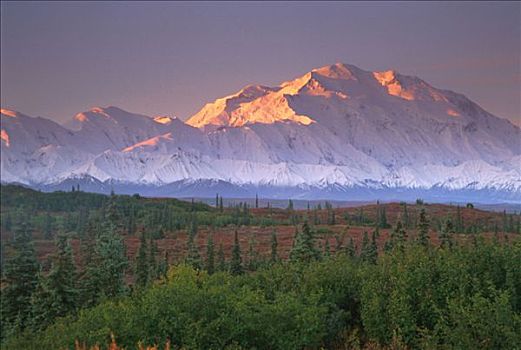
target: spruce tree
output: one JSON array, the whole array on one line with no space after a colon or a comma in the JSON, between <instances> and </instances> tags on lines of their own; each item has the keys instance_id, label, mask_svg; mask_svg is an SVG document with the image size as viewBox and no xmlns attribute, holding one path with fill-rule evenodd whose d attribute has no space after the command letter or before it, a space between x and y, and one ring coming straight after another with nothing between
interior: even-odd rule
<instances>
[{"instance_id":1,"label":"spruce tree","mask_svg":"<svg viewBox=\"0 0 521 350\"><path fill-rule=\"evenodd\" d=\"M406 230L407 229L410 227L410 222L408 213L407 204L406 202L403 202L403 212L402 214L403 224Z\"/></svg>"},{"instance_id":2,"label":"spruce tree","mask_svg":"<svg viewBox=\"0 0 521 350\"><path fill-rule=\"evenodd\" d=\"M326 237L324 248L324 255L325 259L329 259L331 257L331 253L329 241Z\"/></svg>"},{"instance_id":3,"label":"spruce tree","mask_svg":"<svg viewBox=\"0 0 521 350\"><path fill-rule=\"evenodd\" d=\"M38 292L33 294L32 301L33 324L39 329L43 328L49 324L57 317L65 316L75 311L77 307L79 292L76 283L77 277L77 273L73 257L72 249L66 235L60 234L56 242L57 250L53 257L51 270L46 278L40 276L39 281Z\"/></svg>"},{"instance_id":4,"label":"spruce tree","mask_svg":"<svg viewBox=\"0 0 521 350\"><path fill-rule=\"evenodd\" d=\"M351 237L347 246L345 247L346 253L347 256L352 258L355 257L356 253L356 246L352 237Z\"/></svg>"},{"instance_id":5,"label":"spruce tree","mask_svg":"<svg viewBox=\"0 0 521 350\"><path fill-rule=\"evenodd\" d=\"M217 255L217 269L222 272L226 271L226 264L224 250L222 243L219 245L219 249Z\"/></svg>"},{"instance_id":6,"label":"spruce tree","mask_svg":"<svg viewBox=\"0 0 521 350\"><path fill-rule=\"evenodd\" d=\"M4 280L5 286L2 290L1 295L1 313L2 335L13 333L17 331L22 330L28 325L31 308L31 297L36 288L38 282L39 264L32 244L31 233L26 224L22 222L15 232L12 244L13 252L12 256L6 260L4 271Z\"/></svg>"},{"instance_id":7,"label":"spruce tree","mask_svg":"<svg viewBox=\"0 0 521 350\"><path fill-rule=\"evenodd\" d=\"M230 265L230 273L233 275L238 275L242 273L243 271L242 265L242 261L240 247L237 230L235 230L234 240L234 244L232 250L232 255Z\"/></svg>"},{"instance_id":8,"label":"spruce tree","mask_svg":"<svg viewBox=\"0 0 521 350\"><path fill-rule=\"evenodd\" d=\"M515 228L514 224L513 215L511 215L513 214L509 215L509 226L508 230L510 233L514 233L515 232Z\"/></svg>"},{"instance_id":9,"label":"spruce tree","mask_svg":"<svg viewBox=\"0 0 521 350\"><path fill-rule=\"evenodd\" d=\"M375 239L379 239L380 237L380 229L378 225L375 225L374 229L373 234L375 237Z\"/></svg>"},{"instance_id":10,"label":"spruce tree","mask_svg":"<svg viewBox=\"0 0 521 350\"><path fill-rule=\"evenodd\" d=\"M135 271L136 279L136 286L139 288L144 288L148 284L150 275L149 266L149 261L147 256L148 252L147 239L146 241L144 230L141 234L140 245L136 260L136 273Z\"/></svg>"},{"instance_id":11,"label":"spruce tree","mask_svg":"<svg viewBox=\"0 0 521 350\"><path fill-rule=\"evenodd\" d=\"M248 254L248 262L247 269L250 271L255 271L257 268L257 258L255 248L255 241L253 237L251 237L249 241Z\"/></svg>"},{"instance_id":12,"label":"spruce tree","mask_svg":"<svg viewBox=\"0 0 521 350\"><path fill-rule=\"evenodd\" d=\"M85 283L84 288L87 294L86 305L94 305L101 297L113 297L121 295L126 292L126 287L124 279L125 275L125 271L128 265L128 261L126 255L126 249L123 241L116 231L116 227L109 218L112 215L108 214L102 226L100 231L97 235L91 260L87 268Z\"/></svg>"},{"instance_id":13,"label":"spruce tree","mask_svg":"<svg viewBox=\"0 0 521 350\"><path fill-rule=\"evenodd\" d=\"M290 253L290 261L295 262L310 262L316 260L320 258L320 252L316 249L314 240L314 236L312 231L307 222L305 222L302 227L302 231L298 232L297 233L293 248Z\"/></svg>"},{"instance_id":14,"label":"spruce tree","mask_svg":"<svg viewBox=\"0 0 521 350\"><path fill-rule=\"evenodd\" d=\"M90 220L87 224L84 234L80 236L80 255L82 264L84 268L79 272L80 298L80 305L92 305L97 289L92 284L94 283L94 279L92 275L92 269L94 257L94 248L95 246L97 233L101 230L98 226L101 221L97 216L94 216L97 220Z\"/></svg>"},{"instance_id":15,"label":"spruce tree","mask_svg":"<svg viewBox=\"0 0 521 350\"><path fill-rule=\"evenodd\" d=\"M391 235L391 240L392 248L397 247L402 250L404 249L406 240L407 240L407 234L405 229L402 224L401 220L398 220L395 227L392 232Z\"/></svg>"},{"instance_id":16,"label":"spruce tree","mask_svg":"<svg viewBox=\"0 0 521 350\"><path fill-rule=\"evenodd\" d=\"M149 268L149 280L152 281L158 278L158 266L156 257L157 255L158 249L156 241L151 238L149 241L149 252L148 256L149 264L148 262Z\"/></svg>"},{"instance_id":17,"label":"spruce tree","mask_svg":"<svg viewBox=\"0 0 521 350\"><path fill-rule=\"evenodd\" d=\"M135 210L134 206L131 206L129 210L128 223L127 231L128 235L132 236L135 234L136 230L136 226Z\"/></svg>"},{"instance_id":18,"label":"spruce tree","mask_svg":"<svg viewBox=\"0 0 521 350\"><path fill-rule=\"evenodd\" d=\"M425 209L423 207L421 210L417 227L418 235L418 243L423 246L427 247L429 244L429 238L428 234L429 228L429 222L427 218Z\"/></svg>"},{"instance_id":19,"label":"spruce tree","mask_svg":"<svg viewBox=\"0 0 521 350\"><path fill-rule=\"evenodd\" d=\"M211 275L215 272L215 253L214 248L213 235L209 233L207 240L206 262L206 268L207 272Z\"/></svg>"},{"instance_id":20,"label":"spruce tree","mask_svg":"<svg viewBox=\"0 0 521 350\"><path fill-rule=\"evenodd\" d=\"M371 245L368 234L365 230L364 232L362 242L362 244L360 254L360 260L368 262L370 259L371 251Z\"/></svg>"},{"instance_id":21,"label":"spruce tree","mask_svg":"<svg viewBox=\"0 0 521 350\"><path fill-rule=\"evenodd\" d=\"M440 244L442 248L447 248L451 249L453 245L453 235L455 232L454 227L450 218L446 220L444 225L439 236Z\"/></svg>"},{"instance_id":22,"label":"spruce tree","mask_svg":"<svg viewBox=\"0 0 521 350\"><path fill-rule=\"evenodd\" d=\"M380 226L382 228L388 228L389 226L387 219L386 212L386 207L384 206L383 205L381 209Z\"/></svg>"},{"instance_id":23,"label":"spruce tree","mask_svg":"<svg viewBox=\"0 0 521 350\"><path fill-rule=\"evenodd\" d=\"M370 261L373 263L376 263L378 257L378 253L377 238L379 234L378 229L378 227L372 234L371 244L368 256Z\"/></svg>"},{"instance_id":24,"label":"spruce tree","mask_svg":"<svg viewBox=\"0 0 521 350\"><path fill-rule=\"evenodd\" d=\"M461 233L464 231L463 226L463 221L461 211L461 209L459 205L457 206L456 215L456 221L455 230L457 233Z\"/></svg>"},{"instance_id":25,"label":"spruce tree","mask_svg":"<svg viewBox=\"0 0 521 350\"><path fill-rule=\"evenodd\" d=\"M393 247L392 239L387 239L385 242L384 246L383 248L384 252L388 253L392 251L394 246Z\"/></svg>"},{"instance_id":26,"label":"spruce tree","mask_svg":"<svg viewBox=\"0 0 521 350\"><path fill-rule=\"evenodd\" d=\"M343 242L344 242L347 230L347 228L346 227L346 232L343 232L340 236L339 234L335 234L334 239L335 237L335 254L339 253L342 249Z\"/></svg>"},{"instance_id":27,"label":"spruce tree","mask_svg":"<svg viewBox=\"0 0 521 350\"><path fill-rule=\"evenodd\" d=\"M363 208L360 208L359 210L358 221L358 222L361 226L364 222L365 220L364 211L363 213Z\"/></svg>"},{"instance_id":28,"label":"spruce tree","mask_svg":"<svg viewBox=\"0 0 521 350\"><path fill-rule=\"evenodd\" d=\"M202 266L201 257L199 253L199 250L195 241L195 234L194 232L190 232L188 237L187 248L187 255L185 261L186 264L193 267L193 268L197 270L201 270Z\"/></svg>"},{"instance_id":29,"label":"spruce tree","mask_svg":"<svg viewBox=\"0 0 521 350\"><path fill-rule=\"evenodd\" d=\"M54 298L48 285L48 281L41 271L37 274L37 282L36 287L31 296L31 310L30 317L28 324L31 330L36 331L42 330L52 323L55 317L53 306Z\"/></svg>"},{"instance_id":30,"label":"spruce tree","mask_svg":"<svg viewBox=\"0 0 521 350\"><path fill-rule=\"evenodd\" d=\"M61 234L58 238L56 245L57 245L57 252L53 259L53 265L48 275L49 287L51 291L55 296L56 300L54 306L57 316L63 316L75 310L77 305L78 291L76 283L77 278L77 274L72 248L68 239L65 235Z\"/></svg>"},{"instance_id":31,"label":"spruce tree","mask_svg":"<svg viewBox=\"0 0 521 350\"><path fill-rule=\"evenodd\" d=\"M274 230L271 235L271 262L274 263L278 262L279 260L277 249L278 247L278 243L276 233Z\"/></svg>"},{"instance_id":32,"label":"spruce tree","mask_svg":"<svg viewBox=\"0 0 521 350\"><path fill-rule=\"evenodd\" d=\"M168 271L169 263L169 256L168 251L165 250L163 258L159 264L158 267L158 274L159 278L161 278L166 279Z\"/></svg>"}]
</instances>

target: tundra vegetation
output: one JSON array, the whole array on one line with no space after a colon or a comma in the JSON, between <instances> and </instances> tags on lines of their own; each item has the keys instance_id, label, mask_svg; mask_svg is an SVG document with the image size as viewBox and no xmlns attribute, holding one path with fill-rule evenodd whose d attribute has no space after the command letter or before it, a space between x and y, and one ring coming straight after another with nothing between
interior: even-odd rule
<instances>
[{"instance_id":1,"label":"tundra vegetation","mask_svg":"<svg viewBox=\"0 0 521 350\"><path fill-rule=\"evenodd\" d=\"M514 349L521 344L521 255L520 214L480 211L471 205L455 206L427 204L420 200L415 203L380 203L350 208L334 208L331 202L298 211L290 200L286 209L258 208L258 196L251 208L246 202L224 207L218 194L213 207L193 201L84 193L77 188L69 192L42 193L16 186L2 186L1 212L2 226L1 343L6 349L200 349Z\"/></svg>"}]
</instances>

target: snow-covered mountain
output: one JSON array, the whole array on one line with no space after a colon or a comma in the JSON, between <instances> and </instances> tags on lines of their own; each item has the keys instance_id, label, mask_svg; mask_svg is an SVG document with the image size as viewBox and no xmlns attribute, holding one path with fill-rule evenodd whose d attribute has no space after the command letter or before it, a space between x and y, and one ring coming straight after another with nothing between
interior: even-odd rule
<instances>
[{"instance_id":1,"label":"snow-covered mountain","mask_svg":"<svg viewBox=\"0 0 521 350\"><path fill-rule=\"evenodd\" d=\"M1 172L2 182L17 182L44 189L67 188L73 183L81 183L93 190L105 191L112 186L124 192L140 192L153 195L201 195L218 192L224 195L249 195L335 198L339 199L432 196L490 201L499 200L521 200L521 129L508 121L490 114L461 94L435 88L418 78L401 75L395 71L369 72L348 64L336 64L313 70L302 76L274 87L250 85L237 93L214 101L186 121L164 116L154 118L130 113L115 107L97 108L77 115L65 127L43 118L32 118L13 111L2 110L2 143Z\"/></svg>"}]
</instances>

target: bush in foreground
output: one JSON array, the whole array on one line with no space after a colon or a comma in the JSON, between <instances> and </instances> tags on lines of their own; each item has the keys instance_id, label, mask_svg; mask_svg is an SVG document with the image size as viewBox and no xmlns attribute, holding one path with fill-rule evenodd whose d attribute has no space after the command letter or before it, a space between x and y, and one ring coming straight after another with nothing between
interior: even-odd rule
<instances>
[{"instance_id":1,"label":"bush in foreground","mask_svg":"<svg viewBox=\"0 0 521 350\"><path fill-rule=\"evenodd\" d=\"M113 332L119 345L127 349L135 349L138 343L150 345L171 342L172 348L201 349L313 349L378 348L387 346L391 348L490 349L512 349L521 344L521 242L517 240L509 245L479 242L475 245L439 249L412 245L379 256L376 264L343 255L309 263L280 263L253 273L234 276L227 273L208 274L183 265L171 268L166 279L132 296L106 301L95 307L81 311L77 317L61 319L46 330L35 334L23 334L7 342L5 349L73 349L76 339L88 346L111 343L109 336Z\"/></svg>"}]
</instances>

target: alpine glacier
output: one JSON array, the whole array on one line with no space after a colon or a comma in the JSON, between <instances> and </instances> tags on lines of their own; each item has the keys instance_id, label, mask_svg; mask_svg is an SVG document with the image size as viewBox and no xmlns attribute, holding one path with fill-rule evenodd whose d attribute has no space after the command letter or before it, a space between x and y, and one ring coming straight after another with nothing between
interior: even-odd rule
<instances>
[{"instance_id":1,"label":"alpine glacier","mask_svg":"<svg viewBox=\"0 0 521 350\"><path fill-rule=\"evenodd\" d=\"M432 198L490 201L521 201L521 129L507 120L492 115L461 94L435 88L419 78L402 75L394 71L376 72L365 71L352 65L338 63L313 70L302 76L274 87L251 85L234 94L208 104L186 121L166 116L153 118L127 112L116 107L95 108L77 115L64 126L40 117L33 118L14 111L1 109L1 177L3 183L19 183L45 190L69 189L71 185L81 184L84 189L104 192L114 188L117 192L169 196L213 196L217 192L226 196L250 196L341 199Z\"/></svg>"}]
</instances>

